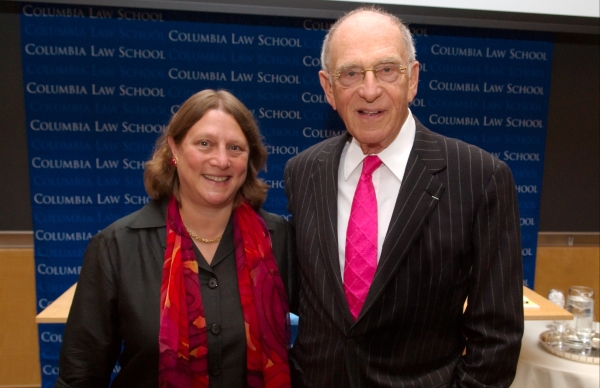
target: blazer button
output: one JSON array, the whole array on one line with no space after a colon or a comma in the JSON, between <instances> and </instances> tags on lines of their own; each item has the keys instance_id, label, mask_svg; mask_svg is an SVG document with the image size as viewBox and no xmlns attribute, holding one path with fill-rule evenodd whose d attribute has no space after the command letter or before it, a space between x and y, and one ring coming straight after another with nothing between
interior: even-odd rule
<instances>
[{"instance_id":1,"label":"blazer button","mask_svg":"<svg viewBox=\"0 0 600 388\"><path fill-rule=\"evenodd\" d=\"M211 289L215 289L218 285L217 279L215 278L211 278L208 283L208 287Z\"/></svg>"},{"instance_id":2,"label":"blazer button","mask_svg":"<svg viewBox=\"0 0 600 388\"><path fill-rule=\"evenodd\" d=\"M212 334L216 335L220 334L221 330L221 329L220 325L216 324L213 324L211 328L211 330Z\"/></svg>"},{"instance_id":3,"label":"blazer button","mask_svg":"<svg viewBox=\"0 0 600 388\"><path fill-rule=\"evenodd\" d=\"M357 344L356 340L351 338L346 341L346 345L350 348L352 348L356 346Z\"/></svg>"},{"instance_id":4,"label":"blazer button","mask_svg":"<svg viewBox=\"0 0 600 388\"><path fill-rule=\"evenodd\" d=\"M220 373L220 368L215 366L216 367L212 367L210 371L211 375L216 376L218 376Z\"/></svg>"}]
</instances>

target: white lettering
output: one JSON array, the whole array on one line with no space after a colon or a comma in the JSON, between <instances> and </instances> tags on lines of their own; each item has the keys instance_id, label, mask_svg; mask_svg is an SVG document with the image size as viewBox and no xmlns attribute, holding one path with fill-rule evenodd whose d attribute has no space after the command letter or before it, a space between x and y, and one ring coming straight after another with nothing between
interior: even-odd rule
<instances>
[{"instance_id":1,"label":"white lettering","mask_svg":"<svg viewBox=\"0 0 600 388\"><path fill-rule=\"evenodd\" d=\"M431 90L448 91L452 91L475 92L479 92L480 90L478 84L466 83L459 83L443 82L436 80L431 80L429 83L429 87Z\"/></svg>"},{"instance_id":2,"label":"white lettering","mask_svg":"<svg viewBox=\"0 0 600 388\"><path fill-rule=\"evenodd\" d=\"M40 336L42 341L44 342L57 343L62 343L62 335L48 332L42 332L41 336Z\"/></svg>"},{"instance_id":3,"label":"white lettering","mask_svg":"<svg viewBox=\"0 0 600 388\"><path fill-rule=\"evenodd\" d=\"M516 119L511 117L507 117L507 127L511 127L532 128L543 128L543 123L541 119Z\"/></svg>"},{"instance_id":4,"label":"white lettering","mask_svg":"<svg viewBox=\"0 0 600 388\"><path fill-rule=\"evenodd\" d=\"M306 92L302 94L302 101L306 103L322 103L326 104L328 103L326 98L325 95L319 94L313 94L309 92Z\"/></svg>"},{"instance_id":5,"label":"white lettering","mask_svg":"<svg viewBox=\"0 0 600 388\"><path fill-rule=\"evenodd\" d=\"M254 74L240 73L236 74L232 69L231 74L231 81L234 82L251 82Z\"/></svg>"},{"instance_id":6,"label":"white lettering","mask_svg":"<svg viewBox=\"0 0 600 388\"><path fill-rule=\"evenodd\" d=\"M439 44L435 44L431 46L431 53L435 55L456 56L479 57L483 57L481 50L476 48L470 48L450 47L440 46Z\"/></svg>"},{"instance_id":7,"label":"white lettering","mask_svg":"<svg viewBox=\"0 0 600 388\"><path fill-rule=\"evenodd\" d=\"M503 120L504 119L498 118L489 118L486 116L484 116L483 122L483 126L502 126Z\"/></svg>"},{"instance_id":8,"label":"white lettering","mask_svg":"<svg viewBox=\"0 0 600 388\"><path fill-rule=\"evenodd\" d=\"M34 82L31 82L26 85L26 89L28 93L33 94L88 94L85 86L81 85L52 85L38 84Z\"/></svg>"},{"instance_id":9,"label":"white lettering","mask_svg":"<svg viewBox=\"0 0 600 388\"><path fill-rule=\"evenodd\" d=\"M38 273L42 275L79 275L81 270L81 266L76 266L72 267L66 266L49 266L45 264L38 264L37 269ZM37 237L37 233L40 232L45 235L51 235L52 233L50 232L36 231L36 239Z\"/></svg>"},{"instance_id":10,"label":"white lettering","mask_svg":"<svg viewBox=\"0 0 600 388\"><path fill-rule=\"evenodd\" d=\"M520 85L514 85L510 83L507 86L507 93L510 94L527 94L540 95L544 95L544 89L542 86Z\"/></svg>"},{"instance_id":11,"label":"white lettering","mask_svg":"<svg viewBox=\"0 0 600 388\"><path fill-rule=\"evenodd\" d=\"M336 131L334 130L314 129L310 127L305 127L302 131L303 136L307 138L329 138L341 135L345 133L347 131L341 130Z\"/></svg>"},{"instance_id":12,"label":"white lettering","mask_svg":"<svg viewBox=\"0 0 600 388\"><path fill-rule=\"evenodd\" d=\"M540 157L539 153L520 153L514 152L504 151L503 156L503 160L508 161L529 161L540 162Z\"/></svg>"},{"instance_id":13,"label":"white lettering","mask_svg":"<svg viewBox=\"0 0 600 388\"><path fill-rule=\"evenodd\" d=\"M122 132L127 133L150 133L161 134L166 131L167 125L159 124L148 124L130 123L126 121L121 124L123 129Z\"/></svg>"},{"instance_id":14,"label":"white lettering","mask_svg":"<svg viewBox=\"0 0 600 388\"><path fill-rule=\"evenodd\" d=\"M123 161L124 169L144 170L146 161L132 160L125 158Z\"/></svg>"},{"instance_id":15,"label":"white lettering","mask_svg":"<svg viewBox=\"0 0 600 388\"><path fill-rule=\"evenodd\" d=\"M142 205L149 203L152 199L150 197L146 196L133 195L129 194L125 194L125 204Z\"/></svg>"},{"instance_id":16,"label":"white lettering","mask_svg":"<svg viewBox=\"0 0 600 388\"><path fill-rule=\"evenodd\" d=\"M506 53L506 50L490 50L490 48L488 46L486 49L486 57L489 58L504 58Z\"/></svg>"},{"instance_id":17,"label":"white lettering","mask_svg":"<svg viewBox=\"0 0 600 388\"><path fill-rule=\"evenodd\" d=\"M265 74L259 71L258 76L258 82L260 83L264 82L265 83L271 83L292 84L302 84L299 80L299 75L287 75L269 74Z\"/></svg>"},{"instance_id":18,"label":"white lettering","mask_svg":"<svg viewBox=\"0 0 600 388\"><path fill-rule=\"evenodd\" d=\"M33 198L34 203L41 205L89 205L94 204L90 196L61 196L45 195L41 193L36 193Z\"/></svg>"},{"instance_id":19,"label":"white lettering","mask_svg":"<svg viewBox=\"0 0 600 388\"><path fill-rule=\"evenodd\" d=\"M456 117L440 116L437 114L433 114L429 116L429 123L436 125L451 125L474 126L480 126L478 118L470 117Z\"/></svg>"},{"instance_id":20,"label":"white lettering","mask_svg":"<svg viewBox=\"0 0 600 388\"><path fill-rule=\"evenodd\" d=\"M30 43L25 46L25 53L29 55L35 55L58 56L87 56L85 49L83 47L67 46L37 46L32 43Z\"/></svg>"},{"instance_id":21,"label":"white lettering","mask_svg":"<svg viewBox=\"0 0 600 388\"><path fill-rule=\"evenodd\" d=\"M266 146L266 147L268 154L273 155L297 155L299 152L299 147L297 146Z\"/></svg>"},{"instance_id":22,"label":"white lettering","mask_svg":"<svg viewBox=\"0 0 600 388\"><path fill-rule=\"evenodd\" d=\"M237 39L235 33L232 33L231 43L234 45L244 44L243 45L249 44L249 45L253 44L254 37L250 36L238 36Z\"/></svg>"},{"instance_id":23,"label":"white lettering","mask_svg":"<svg viewBox=\"0 0 600 388\"><path fill-rule=\"evenodd\" d=\"M304 66L311 67L321 67L321 61L319 57L304 56L303 58L303 62Z\"/></svg>"},{"instance_id":24,"label":"white lettering","mask_svg":"<svg viewBox=\"0 0 600 388\"><path fill-rule=\"evenodd\" d=\"M302 47L301 43L299 38L274 37L270 37L262 35L259 35L258 39L259 41L258 45L286 47L295 47L299 48Z\"/></svg>"},{"instance_id":25,"label":"white lettering","mask_svg":"<svg viewBox=\"0 0 600 388\"><path fill-rule=\"evenodd\" d=\"M267 110L263 108L259 108L259 118L276 119L298 119L298 120L302 119L300 111L275 110Z\"/></svg>"},{"instance_id":26,"label":"white lettering","mask_svg":"<svg viewBox=\"0 0 600 388\"><path fill-rule=\"evenodd\" d=\"M119 58L127 58L156 59L165 60L164 52L161 50L140 49L128 48L122 46L119 49Z\"/></svg>"},{"instance_id":27,"label":"white lettering","mask_svg":"<svg viewBox=\"0 0 600 388\"><path fill-rule=\"evenodd\" d=\"M165 97L163 88L136 87L123 85L120 85L119 88L120 92L119 96L144 97Z\"/></svg>"},{"instance_id":28,"label":"white lettering","mask_svg":"<svg viewBox=\"0 0 600 388\"><path fill-rule=\"evenodd\" d=\"M176 30L171 30L168 34L169 40L176 42L204 43L227 44L227 40L224 35L208 34L190 33L184 32L180 32Z\"/></svg>"},{"instance_id":29,"label":"white lettering","mask_svg":"<svg viewBox=\"0 0 600 388\"><path fill-rule=\"evenodd\" d=\"M93 44L91 47L91 56L94 57L113 57L115 52L115 48L97 48L97 50Z\"/></svg>"},{"instance_id":30,"label":"white lettering","mask_svg":"<svg viewBox=\"0 0 600 388\"><path fill-rule=\"evenodd\" d=\"M523 51L519 50L511 49L509 59L526 60L534 60L547 61L546 53L544 52L528 51Z\"/></svg>"}]
</instances>

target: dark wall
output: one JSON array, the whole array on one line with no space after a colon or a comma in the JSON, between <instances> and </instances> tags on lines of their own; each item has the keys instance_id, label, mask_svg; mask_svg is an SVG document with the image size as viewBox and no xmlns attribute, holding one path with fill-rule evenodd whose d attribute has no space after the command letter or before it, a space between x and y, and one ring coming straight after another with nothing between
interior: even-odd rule
<instances>
[{"instance_id":1,"label":"dark wall","mask_svg":"<svg viewBox=\"0 0 600 388\"><path fill-rule=\"evenodd\" d=\"M541 202L540 231L599 231L600 194L600 119L600 49L598 36L564 35L556 35L554 49L546 149Z\"/></svg>"},{"instance_id":2,"label":"dark wall","mask_svg":"<svg viewBox=\"0 0 600 388\"><path fill-rule=\"evenodd\" d=\"M541 205L540 232L556 231L583 232L600 231L600 142L599 138L600 82L599 76L600 62L600 37L596 35L564 34L556 34L554 52L550 103ZM22 84L18 3L0 1L0 231L32 230L23 88Z\"/></svg>"},{"instance_id":3,"label":"dark wall","mask_svg":"<svg viewBox=\"0 0 600 388\"><path fill-rule=\"evenodd\" d=\"M28 159L28 151L26 139L26 126L21 61L19 10L19 3L12 3L0 2L0 231L11 231L32 230L32 219L29 188Z\"/></svg>"}]
</instances>

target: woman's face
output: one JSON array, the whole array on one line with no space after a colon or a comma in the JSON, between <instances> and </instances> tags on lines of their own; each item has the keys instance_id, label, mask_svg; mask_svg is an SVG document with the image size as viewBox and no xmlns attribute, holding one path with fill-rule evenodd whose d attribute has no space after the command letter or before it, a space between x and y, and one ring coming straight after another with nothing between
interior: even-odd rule
<instances>
[{"instance_id":1,"label":"woman's face","mask_svg":"<svg viewBox=\"0 0 600 388\"><path fill-rule=\"evenodd\" d=\"M249 154L249 145L241 128L234 118L228 113L213 109L205 113L203 117L192 126L178 146L171 137L167 138L173 155L177 158L177 168L180 186L180 196L183 206L187 203L210 208L220 208L232 206L237 193L246 179Z\"/></svg>"}]
</instances>

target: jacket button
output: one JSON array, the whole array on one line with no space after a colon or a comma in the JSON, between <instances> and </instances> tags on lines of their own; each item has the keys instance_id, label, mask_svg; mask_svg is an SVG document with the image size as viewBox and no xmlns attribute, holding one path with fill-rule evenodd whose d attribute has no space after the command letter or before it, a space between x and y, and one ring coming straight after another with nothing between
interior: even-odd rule
<instances>
[{"instance_id":1,"label":"jacket button","mask_svg":"<svg viewBox=\"0 0 600 388\"><path fill-rule=\"evenodd\" d=\"M210 371L211 375L216 376L218 376L220 373L220 368L215 366L216 367L212 367Z\"/></svg>"},{"instance_id":2,"label":"jacket button","mask_svg":"<svg viewBox=\"0 0 600 388\"><path fill-rule=\"evenodd\" d=\"M217 279L215 278L211 278L208 283L208 287L211 289L215 289L218 285Z\"/></svg>"},{"instance_id":3,"label":"jacket button","mask_svg":"<svg viewBox=\"0 0 600 388\"><path fill-rule=\"evenodd\" d=\"M354 339L349 339L346 341L346 345L350 348L352 348L356 346L357 344L356 340Z\"/></svg>"},{"instance_id":4,"label":"jacket button","mask_svg":"<svg viewBox=\"0 0 600 388\"><path fill-rule=\"evenodd\" d=\"M220 334L221 330L221 329L220 325L216 324L213 324L211 328L211 330L212 334L216 335Z\"/></svg>"}]
</instances>

